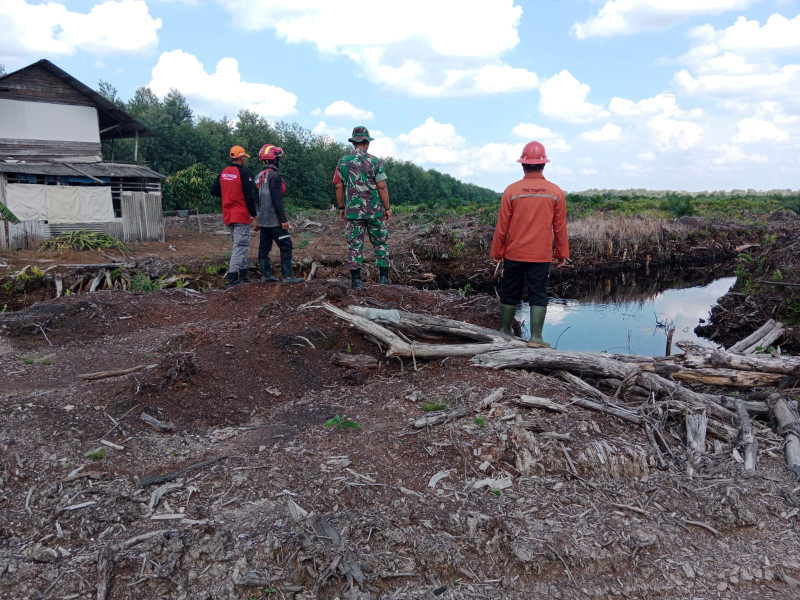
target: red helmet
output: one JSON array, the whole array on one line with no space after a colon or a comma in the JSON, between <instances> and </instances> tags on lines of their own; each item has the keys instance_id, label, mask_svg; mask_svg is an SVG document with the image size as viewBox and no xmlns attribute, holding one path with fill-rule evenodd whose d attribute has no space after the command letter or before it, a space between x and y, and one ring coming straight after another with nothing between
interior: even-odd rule
<instances>
[{"instance_id":1,"label":"red helmet","mask_svg":"<svg viewBox=\"0 0 800 600\"><path fill-rule=\"evenodd\" d=\"M263 161L274 160L278 159L283 153L282 148L269 144L265 144L259 152L259 159Z\"/></svg>"},{"instance_id":2,"label":"red helmet","mask_svg":"<svg viewBox=\"0 0 800 600\"><path fill-rule=\"evenodd\" d=\"M528 164L532 165L549 163L549 159L547 158L544 146L540 142L532 141L525 145L520 158L517 162L524 164Z\"/></svg>"}]
</instances>

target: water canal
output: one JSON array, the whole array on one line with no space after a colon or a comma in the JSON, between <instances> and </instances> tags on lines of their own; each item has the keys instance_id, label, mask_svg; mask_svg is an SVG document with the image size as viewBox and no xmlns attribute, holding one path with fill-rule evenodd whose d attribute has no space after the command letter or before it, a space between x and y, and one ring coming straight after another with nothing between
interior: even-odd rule
<instances>
[{"instance_id":1,"label":"water canal","mask_svg":"<svg viewBox=\"0 0 800 600\"><path fill-rule=\"evenodd\" d=\"M720 297L726 294L736 281L736 277L723 277L705 284L677 289L668 289L631 300L601 301L585 298L570 299L550 298L543 336L555 349L576 351L620 353L653 356L665 355L668 328L673 327L672 353L681 353L676 344L680 341L690 341L714 347L713 342L695 335L694 329L702 319L708 319L710 311ZM517 318L520 322L524 340L529 337L529 308L527 302L517 306Z\"/></svg>"}]
</instances>

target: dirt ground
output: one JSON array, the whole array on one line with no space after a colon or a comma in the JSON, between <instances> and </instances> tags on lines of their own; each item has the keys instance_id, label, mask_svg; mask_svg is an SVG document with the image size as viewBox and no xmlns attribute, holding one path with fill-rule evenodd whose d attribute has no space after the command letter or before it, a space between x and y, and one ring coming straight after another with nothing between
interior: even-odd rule
<instances>
[{"instance_id":1,"label":"dirt ground","mask_svg":"<svg viewBox=\"0 0 800 600\"><path fill-rule=\"evenodd\" d=\"M219 599L613 598L797 598L800 593L800 558L797 553L800 485L783 460L782 438L758 421L759 461L756 473L749 476L735 459L738 440L711 440L691 479L687 477L683 426L659 415L671 454L661 469L643 429L570 403L581 392L546 372L483 370L460 358L423 361L386 357L384 350L320 306L325 302L439 315L497 329L498 300L492 295L439 289L445 270L456 285L479 271L491 283L491 263L441 258L456 247L451 233L408 225L395 236L399 264L390 286L377 286L370 272L362 292L348 288L339 224L333 220L297 226L295 260L305 274L318 262L315 279L293 286L254 283L225 290L204 268L222 262L230 240L209 220L202 235L171 224L165 244L137 245L134 256L143 269L186 268L197 277L191 287L138 294L101 290L54 299L46 283L30 294L48 298L0 316L0 403L6 423L0 429L0 598ZM469 408L467 417L418 430L411 425L434 405ZM329 528L312 535L292 518L293 503L323 519L343 538L334 548ZM335 355L375 357L377 368L349 369L331 363ZM485 231L476 225L459 253L485 251ZM562 411L527 408L518 403L521 394L551 399ZM16 270L43 256L30 251L1 259ZM108 257L81 255L44 258L63 262L108 262ZM350 589L345 571L354 564L364 579ZM153 429L140 418L145 413L168 425L167 431ZM94 380L83 375L125 369L133 372ZM189 468L168 481L150 483L147 478ZM748 236L736 231L723 243L733 248ZM361 428L324 426L337 416ZM487 407L480 401L502 387Z\"/></svg>"}]
</instances>

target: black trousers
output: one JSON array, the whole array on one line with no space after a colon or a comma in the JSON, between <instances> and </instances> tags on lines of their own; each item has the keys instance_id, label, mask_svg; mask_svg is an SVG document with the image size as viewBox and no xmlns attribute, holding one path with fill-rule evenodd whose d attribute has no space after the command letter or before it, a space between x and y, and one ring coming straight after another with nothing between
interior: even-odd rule
<instances>
[{"instance_id":1,"label":"black trousers","mask_svg":"<svg viewBox=\"0 0 800 600\"><path fill-rule=\"evenodd\" d=\"M516 261L505 258L503 275L500 293L501 304L512 305L518 304L522 301L523 283L527 283L529 304L533 306L547 306L548 301L547 294L547 287L550 267L550 263L537 263Z\"/></svg>"},{"instance_id":2,"label":"black trousers","mask_svg":"<svg viewBox=\"0 0 800 600\"><path fill-rule=\"evenodd\" d=\"M260 232L258 258L259 261L267 260L274 240L282 255L286 253L291 253L293 246L289 232L278 225L277 227L260 228Z\"/></svg>"}]
</instances>

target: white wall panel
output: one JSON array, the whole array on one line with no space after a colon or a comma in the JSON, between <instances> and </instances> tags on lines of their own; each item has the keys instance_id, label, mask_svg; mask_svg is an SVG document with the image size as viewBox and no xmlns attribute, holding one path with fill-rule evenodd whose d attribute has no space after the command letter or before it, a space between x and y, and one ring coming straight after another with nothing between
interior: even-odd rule
<instances>
[{"instance_id":1,"label":"white wall panel","mask_svg":"<svg viewBox=\"0 0 800 600\"><path fill-rule=\"evenodd\" d=\"M93 107L0 99L0 138L24 140L54 140L100 143L97 109Z\"/></svg>"}]
</instances>

